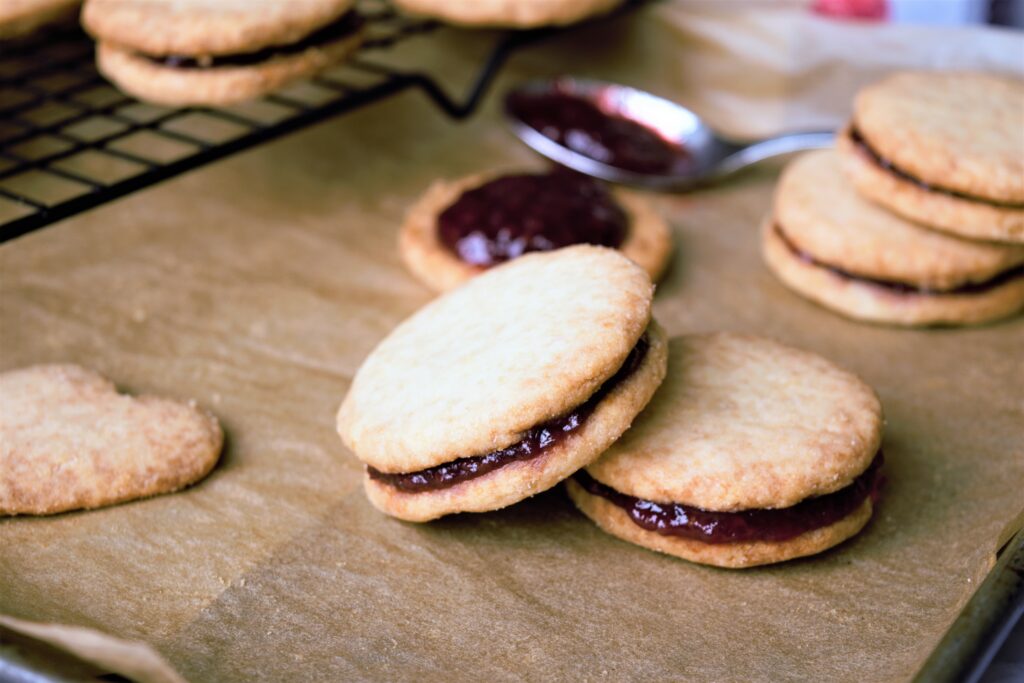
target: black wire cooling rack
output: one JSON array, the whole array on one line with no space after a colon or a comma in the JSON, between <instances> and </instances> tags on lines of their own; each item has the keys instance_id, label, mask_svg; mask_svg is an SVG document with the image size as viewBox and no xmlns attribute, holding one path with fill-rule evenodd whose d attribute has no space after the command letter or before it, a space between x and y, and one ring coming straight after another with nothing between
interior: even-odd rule
<instances>
[{"instance_id":1,"label":"black wire cooling rack","mask_svg":"<svg viewBox=\"0 0 1024 683\"><path fill-rule=\"evenodd\" d=\"M10 239L176 175L324 119L379 100L409 88L421 88L448 116L458 119L472 114L507 57L519 48L558 32L558 28L501 33L462 101L451 99L431 76L414 70L404 71L372 62L373 52L385 50L406 39L435 31L439 23L400 15L384 0L359 0L358 9L367 19L368 37L356 58L316 77L241 106L165 108L141 102L116 90L95 70L92 41L76 27L49 33L42 39L0 46L0 241Z\"/></svg>"}]
</instances>

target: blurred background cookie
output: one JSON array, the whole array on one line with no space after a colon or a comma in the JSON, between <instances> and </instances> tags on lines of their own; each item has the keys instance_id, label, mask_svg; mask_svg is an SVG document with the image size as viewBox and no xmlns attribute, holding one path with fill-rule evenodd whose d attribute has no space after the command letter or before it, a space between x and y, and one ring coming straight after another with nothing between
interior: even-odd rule
<instances>
[{"instance_id":1,"label":"blurred background cookie","mask_svg":"<svg viewBox=\"0 0 1024 683\"><path fill-rule=\"evenodd\" d=\"M547 173L480 174L452 181L436 181L407 212L400 234L399 245L403 261L415 276L434 290L446 291L491 267L533 251L547 251L585 242L615 248L646 270L650 278L656 281L663 273L671 253L671 235L667 223L640 194L558 168Z\"/></svg>"},{"instance_id":2,"label":"blurred background cookie","mask_svg":"<svg viewBox=\"0 0 1024 683\"><path fill-rule=\"evenodd\" d=\"M919 226L860 197L841 172L839 160L834 150L809 153L792 162L785 170L776 189L773 212L762 229L762 251L768 267L788 286L807 298L850 317L875 322L914 325L982 323L1006 317L1024 308L1024 246L966 240Z\"/></svg>"},{"instance_id":3,"label":"blurred background cookie","mask_svg":"<svg viewBox=\"0 0 1024 683\"><path fill-rule=\"evenodd\" d=\"M664 377L667 347L663 331L651 319L652 284L644 271L614 250L592 246L576 246L548 253L528 255L495 269L432 302L400 325L373 350L357 373L338 413L337 428L344 442L366 466L365 489L372 503L385 513L410 521L426 521L450 513L499 509L550 488L597 457L627 429Z\"/></svg>"},{"instance_id":4,"label":"blurred background cookie","mask_svg":"<svg viewBox=\"0 0 1024 683\"><path fill-rule=\"evenodd\" d=\"M224 441L221 427L214 417L192 404L151 396L133 397L119 394L112 383L95 372L77 365L41 365L0 373L0 514L49 514L83 508L94 508L180 489L203 478L216 464Z\"/></svg>"},{"instance_id":5,"label":"blurred background cookie","mask_svg":"<svg viewBox=\"0 0 1024 683\"><path fill-rule=\"evenodd\" d=\"M607 532L629 542L695 562L737 568L772 563L821 552L856 534L871 517L879 480L882 411L876 395L863 381L818 356L749 335L719 333L672 338L669 345L669 370L665 381L634 425L606 454L567 481L569 494L579 509Z\"/></svg>"},{"instance_id":6,"label":"blurred background cookie","mask_svg":"<svg viewBox=\"0 0 1024 683\"><path fill-rule=\"evenodd\" d=\"M10 39L27 35L42 27L57 22L72 21L82 0L3 0L0 4L0 39Z\"/></svg>"},{"instance_id":7,"label":"blurred background cookie","mask_svg":"<svg viewBox=\"0 0 1024 683\"><path fill-rule=\"evenodd\" d=\"M169 105L198 104L225 104L251 99L276 89L293 80L309 76L353 53L361 43L364 20L353 10L354 0L301 0L249 2L245 0L178 0L174 2L140 2L136 0L88 0L83 10L83 25L97 40L97 65L102 73L124 91L138 98Z\"/></svg>"},{"instance_id":8,"label":"blurred background cookie","mask_svg":"<svg viewBox=\"0 0 1024 683\"><path fill-rule=\"evenodd\" d=\"M395 0L395 4L407 12L436 18L449 23L471 26L518 28L532 28L541 26L570 24L604 13L621 4L624 0Z\"/></svg>"}]
</instances>

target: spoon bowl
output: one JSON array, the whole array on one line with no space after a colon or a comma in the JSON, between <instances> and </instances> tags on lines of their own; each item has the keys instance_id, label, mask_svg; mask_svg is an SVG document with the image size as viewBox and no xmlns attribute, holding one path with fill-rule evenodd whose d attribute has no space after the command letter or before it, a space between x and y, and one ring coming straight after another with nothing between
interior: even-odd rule
<instances>
[{"instance_id":1,"label":"spoon bowl","mask_svg":"<svg viewBox=\"0 0 1024 683\"><path fill-rule=\"evenodd\" d=\"M800 150L831 146L834 136L832 132L792 133L747 144L736 142L719 135L693 111L672 101L632 87L598 80L561 77L556 79L527 82L508 93L505 102L506 118L514 134L534 150L561 165L581 173L615 183L664 190L684 190L716 181L747 166L772 156ZM621 168L601 159L608 153L600 144L594 144L592 136L581 130L542 130L525 121L520 103L552 96L576 98L591 104L612 120L625 120L641 126L658 137L669 147L678 150L681 162L664 171L646 172Z\"/></svg>"}]
</instances>

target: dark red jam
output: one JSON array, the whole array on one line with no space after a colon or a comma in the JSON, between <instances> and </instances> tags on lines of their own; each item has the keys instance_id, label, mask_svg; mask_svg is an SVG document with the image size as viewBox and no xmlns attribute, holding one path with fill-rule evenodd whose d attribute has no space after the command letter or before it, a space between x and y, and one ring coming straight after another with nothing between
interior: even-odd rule
<instances>
[{"instance_id":1,"label":"dark red jam","mask_svg":"<svg viewBox=\"0 0 1024 683\"><path fill-rule=\"evenodd\" d=\"M212 68L228 66L249 66L265 62L275 57L298 54L310 48L344 38L358 31L365 23L364 17L355 11L350 11L334 21L315 31L296 43L271 46L253 52L227 55L203 56L170 55L161 57L147 56L149 60L169 68L194 69Z\"/></svg>"},{"instance_id":2,"label":"dark red jam","mask_svg":"<svg viewBox=\"0 0 1024 683\"><path fill-rule=\"evenodd\" d=\"M629 171L647 174L673 174L685 172L692 162L685 148L664 138L656 131L634 120L604 110L589 99L557 91L542 93L514 92L506 99L506 108L514 116L545 136L578 153L605 164Z\"/></svg>"},{"instance_id":3,"label":"dark red jam","mask_svg":"<svg viewBox=\"0 0 1024 683\"><path fill-rule=\"evenodd\" d=\"M575 244L585 243L616 247L624 241L629 226L626 214L602 182L562 169L546 174L528 174L504 176L467 191L441 213L438 219L438 234L442 243L463 261L476 266L487 267L512 259L532 251L547 251Z\"/></svg>"},{"instance_id":4,"label":"dark red jam","mask_svg":"<svg viewBox=\"0 0 1024 683\"><path fill-rule=\"evenodd\" d=\"M791 241L777 223L773 227L776 234L792 254L804 262L830 272L845 279L864 283L884 288L898 294L910 294L936 296L941 295L958 295L983 293L1017 278L1024 276L1024 264L1020 264L981 282L972 282L945 289L938 289L907 283L855 274L832 265L821 262L807 252L802 250Z\"/></svg>"},{"instance_id":5,"label":"dark red jam","mask_svg":"<svg viewBox=\"0 0 1024 683\"><path fill-rule=\"evenodd\" d=\"M833 524L852 513L869 497L876 503L884 479L879 472L884 459L880 450L868 468L849 485L833 493L806 499L789 508L775 509L756 509L733 512L715 512L680 504L661 504L626 495L597 481L582 469L572 476L574 481L591 494L603 497L626 511L632 521L644 529L668 536L675 536L715 544L758 541L780 542L796 537L806 532Z\"/></svg>"},{"instance_id":6,"label":"dark red jam","mask_svg":"<svg viewBox=\"0 0 1024 683\"><path fill-rule=\"evenodd\" d=\"M645 334L640 339L615 374L605 382L587 401L568 413L538 425L529 430L521 440L504 449L477 456L466 457L416 472L392 474L381 472L367 465L367 472L371 478L403 491L412 493L442 489L482 476L512 462L536 458L577 431L591 414L602 399L641 365L649 347L649 342Z\"/></svg>"},{"instance_id":7,"label":"dark red jam","mask_svg":"<svg viewBox=\"0 0 1024 683\"><path fill-rule=\"evenodd\" d=\"M912 183L925 190L958 198L992 205L1004 208L1019 209L1024 208L1024 203L1005 202L986 198L932 185L916 177L895 165L889 160L881 156L867 141L856 127L851 127L849 134L851 140L861 152L870 158L872 162L892 174Z\"/></svg>"}]
</instances>

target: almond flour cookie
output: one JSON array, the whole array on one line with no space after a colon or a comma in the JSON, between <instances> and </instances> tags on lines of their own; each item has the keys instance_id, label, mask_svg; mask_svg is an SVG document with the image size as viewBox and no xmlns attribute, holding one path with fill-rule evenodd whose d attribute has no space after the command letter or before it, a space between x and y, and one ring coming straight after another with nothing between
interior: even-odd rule
<instances>
[{"instance_id":1,"label":"almond flour cookie","mask_svg":"<svg viewBox=\"0 0 1024 683\"><path fill-rule=\"evenodd\" d=\"M9 39L29 34L43 26L66 19L72 20L82 0L3 0L0 4L0 38Z\"/></svg>"},{"instance_id":2,"label":"almond flour cookie","mask_svg":"<svg viewBox=\"0 0 1024 683\"><path fill-rule=\"evenodd\" d=\"M654 282L664 271L671 254L671 235L667 223L639 194L618 188L611 188L593 179L561 169L547 173L479 174L452 181L436 181L408 211L399 236L400 253L410 272L435 291L447 291L491 267L531 251L546 251L584 242L613 247L645 269Z\"/></svg>"},{"instance_id":3,"label":"almond flour cookie","mask_svg":"<svg viewBox=\"0 0 1024 683\"><path fill-rule=\"evenodd\" d=\"M567 480L568 492L577 507L606 531L629 542L695 562L731 568L751 567L818 553L856 534L870 518L880 482L882 411L875 393L856 377L820 357L750 335L719 333L673 338L669 345L669 374L651 402L630 430L596 461Z\"/></svg>"},{"instance_id":4,"label":"almond flour cookie","mask_svg":"<svg viewBox=\"0 0 1024 683\"><path fill-rule=\"evenodd\" d=\"M195 406L152 396L131 397L119 394L112 383L95 372L75 365L41 365L0 373L0 514L51 514L75 509L99 507L177 490L203 478L216 464L224 440L218 420Z\"/></svg>"},{"instance_id":5,"label":"almond flour cookie","mask_svg":"<svg viewBox=\"0 0 1024 683\"><path fill-rule=\"evenodd\" d=\"M294 80L309 76L353 53L361 45L364 21L353 9L354 0L263 0L255 3L244 0L221 0L215 4L204 0L147 1L129 0L87 0L83 12L83 25L98 40L97 59L99 70L125 92L141 99L167 105L228 104L261 96Z\"/></svg>"},{"instance_id":6,"label":"almond flour cookie","mask_svg":"<svg viewBox=\"0 0 1024 683\"><path fill-rule=\"evenodd\" d=\"M922 228L861 198L843 177L836 152L829 150L806 154L793 161L785 170L777 186L772 216L762 228L762 250L767 265L784 283L807 298L850 317L873 322L908 325L964 324L981 323L1006 317L1024 308L1024 246L970 241Z\"/></svg>"},{"instance_id":7,"label":"almond flour cookie","mask_svg":"<svg viewBox=\"0 0 1024 683\"><path fill-rule=\"evenodd\" d=\"M1007 77L975 73L903 72L863 89L856 97L852 123L837 138L847 174L861 194L907 218L944 231L973 239L1024 242L1024 82Z\"/></svg>"},{"instance_id":8,"label":"almond flour cookie","mask_svg":"<svg viewBox=\"0 0 1024 683\"><path fill-rule=\"evenodd\" d=\"M604 13L621 4L623 0L395 0L396 4L405 11L438 19L449 23L482 27L533 28L542 26L571 24Z\"/></svg>"},{"instance_id":9,"label":"almond flour cookie","mask_svg":"<svg viewBox=\"0 0 1024 683\"><path fill-rule=\"evenodd\" d=\"M338 413L338 431L346 445L366 464L365 488L370 501L383 512L408 521L426 521L449 513L498 509L548 489L594 459L626 430L664 377L667 348L663 331L651 318L652 284L644 271L614 250L584 244L551 252L528 255L490 271L427 305L399 326L375 348L358 371Z\"/></svg>"}]
</instances>

